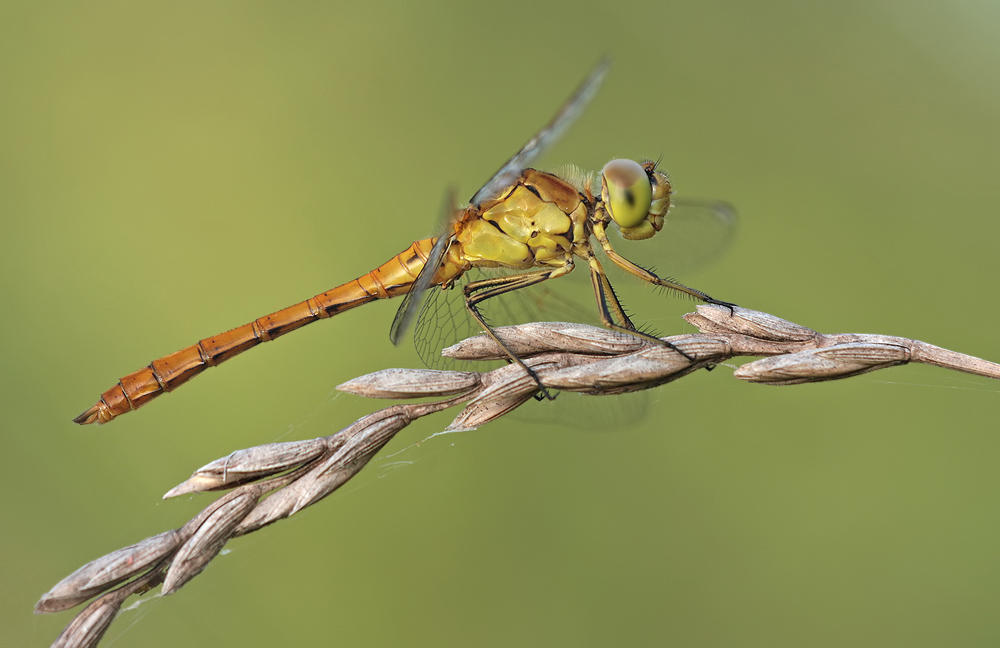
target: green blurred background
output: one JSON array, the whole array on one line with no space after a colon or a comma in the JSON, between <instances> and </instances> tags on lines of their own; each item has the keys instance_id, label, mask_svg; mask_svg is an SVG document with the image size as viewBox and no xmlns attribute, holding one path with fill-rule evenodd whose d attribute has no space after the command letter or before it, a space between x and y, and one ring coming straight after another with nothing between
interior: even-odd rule
<instances>
[{"instance_id":1,"label":"green blurred background","mask_svg":"<svg viewBox=\"0 0 1000 648\"><path fill-rule=\"evenodd\" d=\"M467 197L546 119L603 53L616 63L592 107L545 162L599 168L611 156L660 156L681 194L727 198L741 211L740 235L724 259L684 280L713 294L829 332L901 334L997 361L1000 136L1000 6L990 1L919 3L904 1L730 2L430 3L46 3L11 1L0 4L0 248L4 510L0 618L3 645L46 646L73 615L31 616L32 605L52 584L91 559L184 522L211 499L160 502L159 496L204 463L250 444L324 436L383 404L331 394L344 379L389 366L420 366L411 347L392 348L386 336L396 303L377 303L281 339L104 428L79 428L69 421L119 378L149 360L353 278L432 231L443 188L454 182ZM368 646L655 645L697 646L996 645L1000 642L1000 494L997 383L914 365L838 383L778 389L738 383L725 366L658 390L643 424L606 433L504 420L472 432L425 439L447 425L448 415L421 420L346 488L297 518L241 540L175 597L152 600L117 620L104 643L117 646L338 645ZM692 304L646 293L630 306L663 331L691 331L676 318Z\"/></svg>"}]
</instances>

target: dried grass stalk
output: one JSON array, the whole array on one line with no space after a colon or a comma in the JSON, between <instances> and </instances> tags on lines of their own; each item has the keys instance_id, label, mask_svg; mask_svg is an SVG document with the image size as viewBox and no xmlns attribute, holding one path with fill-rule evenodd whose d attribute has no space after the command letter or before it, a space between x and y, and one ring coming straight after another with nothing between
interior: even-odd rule
<instances>
[{"instance_id":1,"label":"dried grass stalk","mask_svg":"<svg viewBox=\"0 0 1000 648\"><path fill-rule=\"evenodd\" d=\"M164 499L202 491L233 489L181 528L165 532L92 561L57 584L36 603L35 613L60 612L99 596L74 618L52 645L67 648L95 647L127 598L163 584L162 594L172 594L207 567L228 541L292 515L326 497L353 477L400 431L416 419L462 403L466 405L446 429L469 430L496 419L534 397L539 386L519 365L511 364L491 371L477 372L389 369L357 378L337 387L342 391L373 398L440 398L433 402L397 404L364 417L331 436L312 440L268 444L238 451L210 463L164 495ZM841 379L914 361L991 378L1000 378L1000 365L910 339L878 335L854 334L825 335L766 313L705 304L684 318L701 332L665 338L669 346L596 327L564 323L539 323L496 329L509 347L522 357L546 388L595 395L611 395L658 386L737 356L760 356L735 371L736 378L773 386ZM490 337L476 336L443 351L450 358L493 361L507 356Z\"/></svg>"}]
</instances>

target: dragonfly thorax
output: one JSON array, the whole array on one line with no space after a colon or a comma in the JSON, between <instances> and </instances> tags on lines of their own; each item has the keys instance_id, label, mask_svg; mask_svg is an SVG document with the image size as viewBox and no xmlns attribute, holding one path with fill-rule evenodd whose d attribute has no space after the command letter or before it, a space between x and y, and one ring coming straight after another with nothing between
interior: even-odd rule
<instances>
[{"instance_id":1,"label":"dragonfly thorax","mask_svg":"<svg viewBox=\"0 0 1000 648\"><path fill-rule=\"evenodd\" d=\"M570 184L551 174L529 169L522 174L521 178L497 199L485 203L465 218L457 232L457 239L462 247L462 255L470 265L482 267L503 267L515 269L526 269L538 266L564 266L571 257L574 246L586 237L586 221L588 209L582 194Z\"/></svg>"}]
</instances>

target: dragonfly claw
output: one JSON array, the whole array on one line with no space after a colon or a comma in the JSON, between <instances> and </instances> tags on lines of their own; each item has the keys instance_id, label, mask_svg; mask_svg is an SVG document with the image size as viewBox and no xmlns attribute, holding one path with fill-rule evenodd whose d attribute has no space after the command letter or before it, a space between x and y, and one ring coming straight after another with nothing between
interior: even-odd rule
<instances>
[{"instance_id":1,"label":"dragonfly claw","mask_svg":"<svg viewBox=\"0 0 1000 648\"><path fill-rule=\"evenodd\" d=\"M715 305L727 308L730 312L730 316L733 316L735 313L735 309L740 307L737 304L729 302L724 301L716 300L712 298L708 298L704 300L708 304Z\"/></svg>"}]
</instances>

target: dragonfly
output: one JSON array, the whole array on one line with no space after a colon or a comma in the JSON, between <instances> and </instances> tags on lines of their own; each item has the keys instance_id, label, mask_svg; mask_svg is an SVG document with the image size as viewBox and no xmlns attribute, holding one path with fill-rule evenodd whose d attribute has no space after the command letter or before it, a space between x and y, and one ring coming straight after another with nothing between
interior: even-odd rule
<instances>
[{"instance_id":1,"label":"dragonfly","mask_svg":"<svg viewBox=\"0 0 1000 648\"><path fill-rule=\"evenodd\" d=\"M615 266L648 283L703 302L733 306L669 278L663 278L616 252L608 236L609 227L616 227L625 240L645 240L661 231L672 202L672 185L655 162L613 158L598 175L561 176L531 168L532 162L565 132L596 94L611 64L606 58L597 65L546 126L529 139L462 208L455 207L452 191L443 209L445 224L439 236L418 240L385 263L358 278L306 300L163 357L122 378L74 421L79 424L103 424L138 408L185 383L204 371L248 350L311 323L376 300L400 296L404 297L391 326L390 339L397 345L420 310L424 295L433 289L457 289L459 279L472 269L499 269L501 274L461 285L465 307L474 322L502 347L507 349L482 314L481 306L484 301L570 274L578 259L588 267L601 321L607 328L668 344L637 329L622 306L595 252L599 248ZM540 393L551 398L535 375L508 349L509 361L519 363L537 381Z\"/></svg>"}]
</instances>

